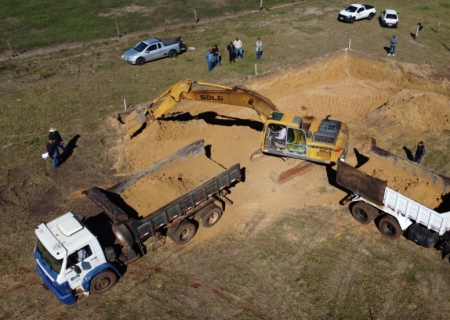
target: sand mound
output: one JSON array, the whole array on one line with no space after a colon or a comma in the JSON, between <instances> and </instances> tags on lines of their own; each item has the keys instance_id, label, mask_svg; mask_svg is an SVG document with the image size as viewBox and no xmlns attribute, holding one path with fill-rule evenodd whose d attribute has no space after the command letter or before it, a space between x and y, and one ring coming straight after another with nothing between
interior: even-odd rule
<instances>
[{"instance_id":1,"label":"sand mound","mask_svg":"<svg viewBox=\"0 0 450 320\"><path fill-rule=\"evenodd\" d=\"M139 180L128 189L122 193L122 198L142 216L146 216L189 191L195 188L222 172L224 168L209 159L204 155L198 155L195 157L189 158L184 161L179 161L170 165L155 173ZM191 169L199 168L195 170Z\"/></svg>"}]
</instances>

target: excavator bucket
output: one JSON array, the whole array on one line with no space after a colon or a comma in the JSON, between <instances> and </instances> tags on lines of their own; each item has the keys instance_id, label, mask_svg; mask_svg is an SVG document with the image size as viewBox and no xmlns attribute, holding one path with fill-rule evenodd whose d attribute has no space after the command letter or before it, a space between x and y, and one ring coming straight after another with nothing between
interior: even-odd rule
<instances>
[{"instance_id":1,"label":"excavator bucket","mask_svg":"<svg viewBox=\"0 0 450 320\"><path fill-rule=\"evenodd\" d=\"M125 123L127 130L127 134L131 137L133 137L144 125L147 121L148 120L146 116L147 110L146 108L142 107L138 107L128 115L125 119Z\"/></svg>"}]
</instances>

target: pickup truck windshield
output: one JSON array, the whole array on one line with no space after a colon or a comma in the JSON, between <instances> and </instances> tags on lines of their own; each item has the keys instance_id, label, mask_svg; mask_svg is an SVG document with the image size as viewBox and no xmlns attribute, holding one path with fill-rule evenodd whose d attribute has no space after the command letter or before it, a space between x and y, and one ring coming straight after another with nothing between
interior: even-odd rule
<instances>
[{"instance_id":1,"label":"pickup truck windshield","mask_svg":"<svg viewBox=\"0 0 450 320\"><path fill-rule=\"evenodd\" d=\"M134 47L134 50L138 52L141 52L145 50L145 49L148 45L146 43L142 42L140 43Z\"/></svg>"},{"instance_id":2,"label":"pickup truck windshield","mask_svg":"<svg viewBox=\"0 0 450 320\"><path fill-rule=\"evenodd\" d=\"M63 260L58 260L54 258L40 241L38 241L36 247L36 248L39 252L41 254L42 258L49 267L58 274L60 273Z\"/></svg>"},{"instance_id":3,"label":"pickup truck windshield","mask_svg":"<svg viewBox=\"0 0 450 320\"><path fill-rule=\"evenodd\" d=\"M355 12L357 9L358 8L354 6L350 6L346 8L345 11L350 12Z\"/></svg>"}]
</instances>

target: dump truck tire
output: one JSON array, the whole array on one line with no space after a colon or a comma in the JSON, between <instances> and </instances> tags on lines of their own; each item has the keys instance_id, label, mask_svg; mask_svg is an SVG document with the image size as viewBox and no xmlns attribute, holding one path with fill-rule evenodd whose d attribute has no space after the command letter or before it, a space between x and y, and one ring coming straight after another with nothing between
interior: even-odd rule
<instances>
[{"instance_id":1,"label":"dump truck tire","mask_svg":"<svg viewBox=\"0 0 450 320\"><path fill-rule=\"evenodd\" d=\"M378 221L377 225L381 233L388 238L392 240L398 239L402 234L403 232L400 226L395 218L389 215L387 215L383 217Z\"/></svg>"},{"instance_id":2,"label":"dump truck tire","mask_svg":"<svg viewBox=\"0 0 450 320\"><path fill-rule=\"evenodd\" d=\"M187 219L182 222L174 232L170 234L170 238L177 244L181 245L185 244L191 240L194 236L196 232L197 228L196 225Z\"/></svg>"},{"instance_id":3,"label":"dump truck tire","mask_svg":"<svg viewBox=\"0 0 450 320\"><path fill-rule=\"evenodd\" d=\"M352 205L351 210L352 215L356 221L357 220L360 224L366 225L370 223L376 218L378 214L377 209L364 202L357 202Z\"/></svg>"},{"instance_id":4,"label":"dump truck tire","mask_svg":"<svg viewBox=\"0 0 450 320\"><path fill-rule=\"evenodd\" d=\"M205 211L206 212L202 214L202 225L206 228L208 228L214 226L220 219L222 215L222 211L218 206L214 205L210 206L209 210Z\"/></svg>"},{"instance_id":5,"label":"dump truck tire","mask_svg":"<svg viewBox=\"0 0 450 320\"><path fill-rule=\"evenodd\" d=\"M99 294L103 293L107 291L114 286L117 280L117 276L116 275L113 271L107 270L106 270L97 275L91 280L90 287L90 293L93 294Z\"/></svg>"}]
</instances>

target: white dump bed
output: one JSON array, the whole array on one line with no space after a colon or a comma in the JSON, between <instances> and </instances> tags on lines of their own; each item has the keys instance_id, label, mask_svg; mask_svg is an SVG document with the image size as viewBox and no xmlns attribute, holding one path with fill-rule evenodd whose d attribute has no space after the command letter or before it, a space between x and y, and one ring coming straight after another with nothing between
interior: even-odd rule
<instances>
[{"instance_id":1,"label":"white dump bed","mask_svg":"<svg viewBox=\"0 0 450 320\"><path fill-rule=\"evenodd\" d=\"M450 229L450 212L444 213L439 213L403 195L388 187L385 190L384 200L385 212L389 213L397 217L399 223L408 225L410 224L406 220L410 219L440 234L441 235ZM403 217L403 221L401 221Z\"/></svg>"}]
</instances>

